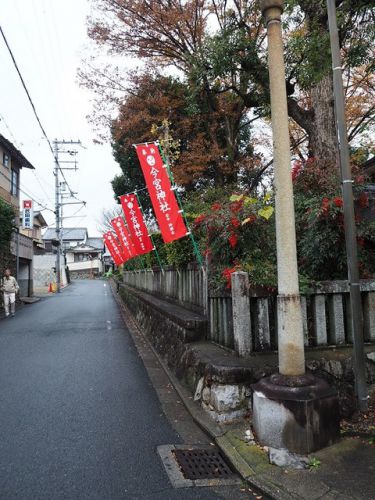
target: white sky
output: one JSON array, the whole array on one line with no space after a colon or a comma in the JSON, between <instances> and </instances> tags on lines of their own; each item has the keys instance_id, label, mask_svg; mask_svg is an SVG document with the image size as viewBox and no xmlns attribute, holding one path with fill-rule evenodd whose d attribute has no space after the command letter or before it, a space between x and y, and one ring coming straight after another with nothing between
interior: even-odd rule
<instances>
[{"instance_id":1,"label":"white sky","mask_svg":"<svg viewBox=\"0 0 375 500\"><path fill-rule=\"evenodd\" d=\"M93 143L95 136L85 117L91 112L93 94L78 86L76 72L85 53L84 47L90 43L86 31L86 19L91 9L89 0L0 0L0 22L29 90L43 125L51 142L54 138L69 140L79 138L87 149L79 149L79 172L66 172L67 179L73 190L78 192L77 197L87 202L87 208L81 209L78 215L83 217L64 220L64 227L88 227L90 237L98 234L97 227L103 208L110 208L114 203L110 181L120 170L113 158L109 144L100 146ZM24 168L21 173L21 188L52 209L54 205L53 157L42 135L3 40L0 39L0 132L16 145L35 167L34 173ZM72 205L64 208L64 215L71 215L81 207ZM49 225L54 223L54 215L48 211L42 211ZM28 198L21 193L21 199Z\"/></svg>"}]
</instances>

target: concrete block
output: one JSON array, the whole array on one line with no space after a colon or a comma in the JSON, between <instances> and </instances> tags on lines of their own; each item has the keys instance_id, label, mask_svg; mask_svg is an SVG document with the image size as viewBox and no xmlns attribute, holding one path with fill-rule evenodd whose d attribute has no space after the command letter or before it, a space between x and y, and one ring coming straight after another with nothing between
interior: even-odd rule
<instances>
[{"instance_id":1,"label":"concrete block","mask_svg":"<svg viewBox=\"0 0 375 500\"><path fill-rule=\"evenodd\" d=\"M341 294L334 294L329 297L329 310L330 332L330 343L338 345L345 343L345 337L344 314L343 303Z\"/></svg>"},{"instance_id":2,"label":"concrete block","mask_svg":"<svg viewBox=\"0 0 375 500\"><path fill-rule=\"evenodd\" d=\"M269 460L271 464L276 465L283 468L287 468L299 470L308 468L308 463L309 461L307 457L295 454L285 449L277 449L270 447L269 450Z\"/></svg>"},{"instance_id":3,"label":"concrete block","mask_svg":"<svg viewBox=\"0 0 375 500\"><path fill-rule=\"evenodd\" d=\"M327 333L326 320L325 299L325 295L315 295L313 298L313 306L314 328L314 338L316 345L327 345Z\"/></svg>"},{"instance_id":4,"label":"concrete block","mask_svg":"<svg viewBox=\"0 0 375 500\"><path fill-rule=\"evenodd\" d=\"M250 301L248 292L249 284L248 273L244 272L236 272L231 274L232 294L233 328L235 350L239 356L246 356L250 354L252 349L251 328L250 305Z\"/></svg>"},{"instance_id":5,"label":"concrete block","mask_svg":"<svg viewBox=\"0 0 375 500\"><path fill-rule=\"evenodd\" d=\"M264 379L253 385L253 423L256 434L262 445L279 449L286 449L291 452L304 455L315 451L332 444L339 439L339 410L337 394L323 380L310 376L312 381L305 385L280 385L273 382L274 378Z\"/></svg>"},{"instance_id":6,"label":"concrete block","mask_svg":"<svg viewBox=\"0 0 375 500\"><path fill-rule=\"evenodd\" d=\"M226 385L212 384L211 389L210 403L213 408L219 412L226 412L237 409L241 404L242 400L241 393L242 391L238 385Z\"/></svg>"},{"instance_id":7,"label":"concrete block","mask_svg":"<svg viewBox=\"0 0 375 500\"><path fill-rule=\"evenodd\" d=\"M257 298L257 329L256 336L255 340L257 349L261 351L270 350L271 344L270 336L269 313L269 309L268 298Z\"/></svg>"}]
</instances>

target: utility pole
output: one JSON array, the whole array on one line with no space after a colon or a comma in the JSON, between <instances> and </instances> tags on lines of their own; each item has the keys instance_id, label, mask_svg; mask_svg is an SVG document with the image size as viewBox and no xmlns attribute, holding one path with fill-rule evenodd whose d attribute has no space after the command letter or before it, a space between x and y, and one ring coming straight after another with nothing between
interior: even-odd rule
<instances>
[{"instance_id":1,"label":"utility pole","mask_svg":"<svg viewBox=\"0 0 375 500\"><path fill-rule=\"evenodd\" d=\"M79 202L62 203L61 186L59 179L59 170L77 170L76 160L72 161L59 161L59 153L66 153L72 155L76 155L77 151L73 151L59 150L60 146L75 145L81 145L81 141L66 141L64 140L60 141L56 139L53 142L54 148L55 164L54 168L55 182L55 215L56 239L58 244L56 258L56 277L57 293L60 293L61 289L61 254L63 243L63 237L61 224L62 220L61 210L64 205L71 204L85 204L85 202ZM61 163L74 163L74 167L61 167ZM71 196L76 194L71 191Z\"/></svg>"},{"instance_id":2,"label":"utility pole","mask_svg":"<svg viewBox=\"0 0 375 500\"><path fill-rule=\"evenodd\" d=\"M338 31L337 24L336 5L334 0L327 0L328 19L332 58L336 127L339 146L343 201L348 276L350 291L350 305L353 333L354 365L356 393L360 410L365 412L368 408L368 397L366 383L363 325L362 307L358 263L356 231L351 172L345 113L345 103Z\"/></svg>"},{"instance_id":3,"label":"utility pole","mask_svg":"<svg viewBox=\"0 0 375 500\"><path fill-rule=\"evenodd\" d=\"M60 244L61 244L60 239L60 194L59 171L59 164L58 155L59 151L57 138L53 141L54 146L55 164L54 168L55 182L55 217L56 237L56 241L58 242L56 258L56 279L57 293L60 293L61 285L60 260L60 251L61 253Z\"/></svg>"}]
</instances>

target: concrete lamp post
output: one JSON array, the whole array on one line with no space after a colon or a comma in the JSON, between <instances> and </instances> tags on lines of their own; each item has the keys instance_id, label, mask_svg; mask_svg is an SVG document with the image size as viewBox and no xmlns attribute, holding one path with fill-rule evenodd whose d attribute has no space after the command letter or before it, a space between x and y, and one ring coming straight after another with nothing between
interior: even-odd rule
<instances>
[{"instance_id":1,"label":"concrete lamp post","mask_svg":"<svg viewBox=\"0 0 375 500\"><path fill-rule=\"evenodd\" d=\"M276 448L284 448L297 453L308 453L323 447L335 441L339 434L338 401L335 393L324 381L305 373L305 360L301 302L299 293L295 225L287 103L281 21L283 6L283 0L261 0L260 4L267 28L268 42L268 58L270 85L274 159L277 257L278 281L277 314L279 362L279 373L268 378L263 379L253 386L253 420L255 431L262 444Z\"/></svg>"}]
</instances>

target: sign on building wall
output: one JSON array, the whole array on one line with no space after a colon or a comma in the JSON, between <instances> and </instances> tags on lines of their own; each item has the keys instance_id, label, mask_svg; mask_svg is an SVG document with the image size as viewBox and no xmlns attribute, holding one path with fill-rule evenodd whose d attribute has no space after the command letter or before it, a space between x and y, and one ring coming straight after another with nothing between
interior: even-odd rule
<instances>
[{"instance_id":1,"label":"sign on building wall","mask_svg":"<svg viewBox=\"0 0 375 500\"><path fill-rule=\"evenodd\" d=\"M22 228L24 229L33 229L33 211L32 200L23 200L23 207Z\"/></svg>"}]
</instances>

